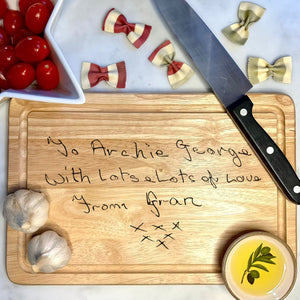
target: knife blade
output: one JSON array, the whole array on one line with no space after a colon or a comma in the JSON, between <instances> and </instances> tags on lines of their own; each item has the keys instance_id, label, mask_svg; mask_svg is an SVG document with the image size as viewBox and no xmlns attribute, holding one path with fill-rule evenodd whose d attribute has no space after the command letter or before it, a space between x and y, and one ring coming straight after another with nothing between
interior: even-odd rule
<instances>
[{"instance_id":1,"label":"knife blade","mask_svg":"<svg viewBox=\"0 0 300 300\"><path fill-rule=\"evenodd\" d=\"M185 0L153 0L158 10L173 33L178 39L192 59L199 70L210 86L217 97L224 106L227 112L246 139L277 185L287 198L297 204L300 204L300 181L295 171L284 154L272 139L258 123L253 116L253 103L246 94L252 87L248 79L212 32L200 17Z\"/></svg>"}]
</instances>

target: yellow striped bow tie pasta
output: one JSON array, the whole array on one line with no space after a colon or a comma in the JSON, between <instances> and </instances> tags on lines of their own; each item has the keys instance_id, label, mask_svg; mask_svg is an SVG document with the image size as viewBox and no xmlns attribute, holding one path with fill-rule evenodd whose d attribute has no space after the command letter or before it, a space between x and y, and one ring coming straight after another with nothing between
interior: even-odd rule
<instances>
[{"instance_id":1,"label":"yellow striped bow tie pasta","mask_svg":"<svg viewBox=\"0 0 300 300\"><path fill-rule=\"evenodd\" d=\"M287 56L278 59L273 65L269 64L268 62L261 58L257 57L249 57L248 60L247 70L249 79L252 84L256 84L261 82L265 80L270 77L271 77L276 81L284 83L290 83L292 75L292 60L291 56Z\"/></svg>"},{"instance_id":2,"label":"yellow striped bow tie pasta","mask_svg":"<svg viewBox=\"0 0 300 300\"><path fill-rule=\"evenodd\" d=\"M231 41L240 45L244 45L248 39L249 35L248 27L254 23L260 20L264 13L266 9L256 4L247 2L241 2L239 6L238 12L239 22L226 27L222 31L225 36Z\"/></svg>"}]
</instances>

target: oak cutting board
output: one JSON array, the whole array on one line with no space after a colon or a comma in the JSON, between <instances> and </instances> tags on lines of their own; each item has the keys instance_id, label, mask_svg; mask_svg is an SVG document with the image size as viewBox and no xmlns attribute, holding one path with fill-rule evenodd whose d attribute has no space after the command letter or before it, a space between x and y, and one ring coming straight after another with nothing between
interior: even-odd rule
<instances>
[{"instance_id":1,"label":"oak cutting board","mask_svg":"<svg viewBox=\"0 0 300 300\"><path fill-rule=\"evenodd\" d=\"M284 198L213 94L88 94L85 105L67 105L49 104L12 99L10 106L9 131L9 168L8 187L10 193L20 188L27 188L44 192L50 203L49 221L37 234L51 228L67 239L72 252L71 260L67 266L52 274L32 274L27 257L27 246L31 236L7 228L7 270L9 278L15 283L26 284L222 284L221 262L225 249L235 237L249 230L266 230L285 240L296 254L296 206ZM287 95L270 94L249 94L254 103L254 115L258 121L278 144L294 167L295 165L295 123L293 102Z\"/></svg>"}]
</instances>

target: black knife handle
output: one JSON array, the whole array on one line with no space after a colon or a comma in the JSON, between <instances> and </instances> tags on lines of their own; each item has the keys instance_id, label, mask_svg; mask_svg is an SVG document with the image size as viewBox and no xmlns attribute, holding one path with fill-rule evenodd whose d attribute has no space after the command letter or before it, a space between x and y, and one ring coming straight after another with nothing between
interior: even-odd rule
<instances>
[{"instance_id":1,"label":"black knife handle","mask_svg":"<svg viewBox=\"0 0 300 300\"><path fill-rule=\"evenodd\" d=\"M283 153L276 144L260 125L257 122L254 118L252 113L253 103L245 94L241 99L237 101L232 105L227 108L228 113L246 138L272 177L286 197L297 204L300 204L300 181L293 168Z\"/></svg>"}]
</instances>

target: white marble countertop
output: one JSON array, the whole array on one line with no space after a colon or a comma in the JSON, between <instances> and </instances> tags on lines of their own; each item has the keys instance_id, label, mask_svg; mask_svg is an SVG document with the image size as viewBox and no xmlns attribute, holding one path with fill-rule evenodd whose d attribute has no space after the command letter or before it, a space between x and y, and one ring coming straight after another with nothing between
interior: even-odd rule
<instances>
[{"instance_id":1,"label":"white marble countertop","mask_svg":"<svg viewBox=\"0 0 300 300\"><path fill-rule=\"evenodd\" d=\"M85 60L93 60L101 58L101 62L105 65L126 59L128 74L132 74L128 80L126 90L120 92L174 92L178 93L191 92L210 92L210 88L198 72L190 81L176 91L171 90L164 71L151 65L147 59L154 49L168 38L174 43L177 60L193 64L180 45L163 24L152 5L150 0L143 1L137 0L89 0L83 1L65 0L63 11L55 33L55 37L67 59L77 79L80 79L80 61ZM221 32L224 27L237 21L237 11L240 1L236 0L223 1L219 0L189 0L189 2L216 35L244 72L246 72L246 64L248 56L260 56L272 64L277 58L287 55L291 55L293 60L293 75L291 84L284 84L276 82L270 79L253 87L250 92L281 93L287 94L295 101L297 125L296 132L300 132L300 21L300 2L296 0L279 1L271 0L254 1L267 9L261 20L250 28L249 41L243 46L235 45L226 39ZM157 300L164 299L205 299L224 300L233 298L222 285L152 286L24 286L12 284L6 274L6 224L1 214L0 219L0 299L26 300L41 299L71 299L75 300L92 299L153 299ZM123 35L119 35L113 40L105 34L100 34L99 28L94 28L90 26L97 16L99 26L101 26L103 16L113 6L131 19L152 25L153 29L148 41L138 50L131 46ZM0 105L0 210L2 211L3 200L7 192L7 178L8 112L9 102ZM287 299L292 300L300 299L300 275L298 277L295 287ZM300 139L297 139L297 174L300 174ZM102 85L93 90L98 91L113 92L109 87ZM79 50L70 42L75 39L82 45ZM85 14L89 14L89 22L85 23L81 17ZM98 43L108 45L103 48L94 47ZM300 237L298 233L298 250L300 247ZM66 40L66 32L70 32L69 38ZM298 219L298 232L300 231L300 223ZM82 22L73 22L80 19ZM298 261L300 261L299 250Z\"/></svg>"}]
</instances>

